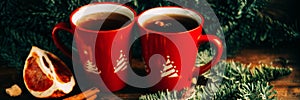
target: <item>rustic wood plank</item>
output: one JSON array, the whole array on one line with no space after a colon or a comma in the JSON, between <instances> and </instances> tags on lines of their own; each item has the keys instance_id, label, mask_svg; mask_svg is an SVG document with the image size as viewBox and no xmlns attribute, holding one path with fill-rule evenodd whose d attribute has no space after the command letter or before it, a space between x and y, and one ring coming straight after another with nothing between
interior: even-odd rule
<instances>
[{"instance_id":1,"label":"rustic wood plank","mask_svg":"<svg viewBox=\"0 0 300 100\"><path fill-rule=\"evenodd\" d=\"M283 87L274 87L274 88L277 92L277 96L279 100L283 99L288 100L300 100L300 87L295 87L285 86Z\"/></svg>"},{"instance_id":2,"label":"rustic wood plank","mask_svg":"<svg viewBox=\"0 0 300 100\"><path fill-rule=\"evenodd\" d=\"M277 96L280 97L287 97L288 95L288 87L276 87L274 88L277 92Z\"/></svg>"},{"instance_id":3,"label":"rustic wood plank","mask_svg":"<svg viewBox=\"0 0 300 100\"><path fill-rule=\"evenodd\" d=\"M296 87L300 87L300 81L298 77L294 77L292 74L287 77L283 77L277 80L271 81L270 84L276 86L287 86Z\"/></svg>"}]
</instances>

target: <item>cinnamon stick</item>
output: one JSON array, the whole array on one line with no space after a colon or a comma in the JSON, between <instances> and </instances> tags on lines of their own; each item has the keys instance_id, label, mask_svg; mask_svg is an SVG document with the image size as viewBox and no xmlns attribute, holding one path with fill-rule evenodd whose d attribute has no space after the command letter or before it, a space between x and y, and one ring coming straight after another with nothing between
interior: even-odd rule
<instances>
[{"instance_id":1,"label":"cinnamon stick","mask_svg":"<svg viewBox=\"0 0 300 100\"><path fill-rule=\"evenodd\" d=\"M101 91L97 88L92 88L90 89L85 91L79 94L77 94L73 96L63 99L64 100L81 100L85 99L89 100L93 100L97 98L97 93Z\"/></svg>"}]
</instances>

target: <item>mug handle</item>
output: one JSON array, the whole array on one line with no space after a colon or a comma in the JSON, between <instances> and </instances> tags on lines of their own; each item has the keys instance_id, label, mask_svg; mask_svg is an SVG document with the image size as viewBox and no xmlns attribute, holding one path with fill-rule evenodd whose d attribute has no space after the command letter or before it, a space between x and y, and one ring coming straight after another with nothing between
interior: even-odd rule
<instances>
[{"instance_id":1,"label":"mug handle","mask_svg":"<svg viewBox=\"0 0 300 100\"><path fill-rule=\"evenodd\" d=\"M198 39L198 44L197 44L198 46L203 43L207 42L211 42L212 44L216 46L217 50L216 48L216 53L213 59L206 64L202 66L198 67L200 66L197 67L196 65L195 69L199 69L199 73L197 70L194 70L193 74L194 76L198 75L199 76L210 69L210 68L218 63L221 58L223 51L223 46L222 42L217 36L211 35L203 35L199 38L201 39Z\"/></svg>"},{"instance_id":2,"label":"mug handle","mask_svg":"<svg viewBox=\"0 0 300 100\"><path fill-rule=\"evenodd\" d=\"M67 32L72 34L73 35L74 35L72 30L66 23L62 22L61 22L57 24L56 24L52 31L52 37L54 42L58 49L62 51L67 57L71 58L72 56L71 57L72 53L71 50L66 47L59 39L58 35L58 31L61 30L67 31Z\"/></svg>"}]
</instances>

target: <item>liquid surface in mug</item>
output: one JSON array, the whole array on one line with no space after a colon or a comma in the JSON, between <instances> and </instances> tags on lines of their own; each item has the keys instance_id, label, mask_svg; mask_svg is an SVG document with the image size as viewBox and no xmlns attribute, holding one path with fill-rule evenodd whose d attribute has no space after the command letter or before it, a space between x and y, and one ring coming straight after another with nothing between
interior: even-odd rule
<instances>
[{"instance_id":1,"label":"liquid surface in mug","mask_svg":"<svg viewBox=\"0 0 300 100\"><path fill-rule=\"evenodd\" d=\"M163 32L182 32L186 31L191 30L199 26L199 23L194 19L190 17L185 15L173 14L165 14L167 15L163 15L155 16L145 21L146 22L142 25L146 28L154 31Z\"/></svg>"},{"instance_id":2,"label":"liquid surface in mug","mask_svg":"<svg viewBox=\"0 0 300 100\"><path fill-rule=\"evenodd\" d=\"M127 25L132 22L131 21L130 18L124 15L118 13L110 12L99 12L101 13L96 13L84 16L77 21L76 24L80 27L90 30L99 31L99 30L102 31L113 30L121 28Z\"/></svg>"}]
</instances>

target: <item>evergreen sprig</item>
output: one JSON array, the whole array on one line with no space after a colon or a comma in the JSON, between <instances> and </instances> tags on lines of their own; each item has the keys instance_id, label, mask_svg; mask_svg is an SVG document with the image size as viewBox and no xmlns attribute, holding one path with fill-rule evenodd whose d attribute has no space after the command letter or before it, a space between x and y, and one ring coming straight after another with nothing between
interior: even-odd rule
<instances>
[{"instance_id":1,"label":"evergreen sprig","mask_svg":"<svg viewBox=\"0 0 300 100\"><path fill-rule=\"evenodd\" d=\"M299 31L298 31L290 26L275 19L272 19L269 15L262 13L262 10L267 7L271 0L214 0L208 0L214 10L220 21L229 49L238 47L253 46L264 46L275 47L285 42L289 42L299 37Z\"/></svg>"},{"instance_id":2,"label":"evergreen sprig","mask_svg":"<svg viewBox=\"0 0 300 100\"><path fill-rule=\"evenodd\" d=\"M0 54L0 58L1 64L3 64L21 69L29 52L32 46L37 46L48 51L53 52L61 58L65 58L62 53L58 51L53 42L51 37L51 33L52 29L56 23L63 21L68 22L68 17L71 11L78 7L88 3L88 2L85 3L79 0L62 1L60 0L45 0L41 1L37 0L2 0L0 4L1 4L0 14L2 19L1 24L1 39L0 41L1 45ZM64 38L63 42L70 41L72 37L68 36L61 36Z\"/></svg>"},{"instance_id":3,"label":"evergreen sprig","mask_svg":"<svg viewBox=\"0 0 300 100\"><path fill-rule=\"evenodd\" d=\"M224 100L230 99L230 100L234 99L249 100L271 100L276 99L276 92L273 88L269 83L269 81L273 80L286 75L290 74L292 70L291 68L281 68L272 66L268 66L263 64L255 67L251 70L250 65L246 65L232 61L228 62L223 61L211 69L209 72L202 75L210 80L206 85L207 86L201 85L197 85L193 88L185 89L181 91L168 91L160 92L153 94L142 95L140 98L142 100L158 100L180 99L185 98L183 99L199 100L203 99ZM187 93L193 95L186 97Z\"/></svg>"}]
</instances>

